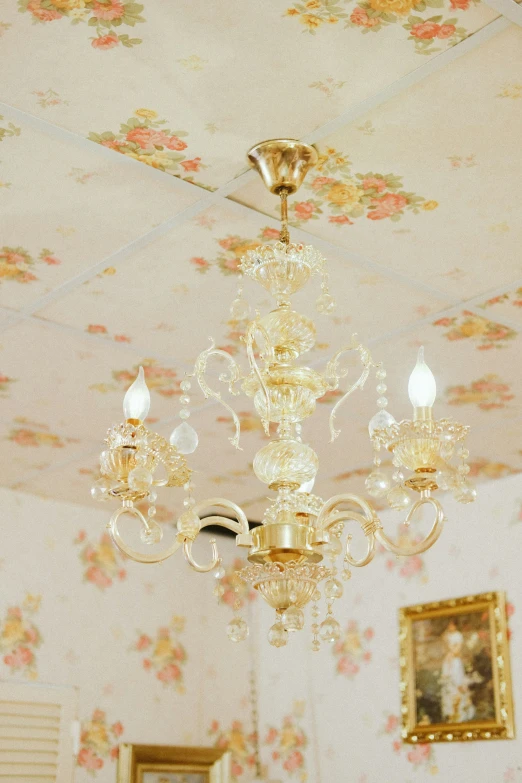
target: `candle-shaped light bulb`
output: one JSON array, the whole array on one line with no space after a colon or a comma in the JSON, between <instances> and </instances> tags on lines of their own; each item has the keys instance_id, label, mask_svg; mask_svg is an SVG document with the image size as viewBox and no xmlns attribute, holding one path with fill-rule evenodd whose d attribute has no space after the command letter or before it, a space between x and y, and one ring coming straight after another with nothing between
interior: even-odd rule
<instances>
[{"instance_id":1,"label":"candle-shaped light bulb","mask_svg":"<svg viewBox=\"0 0 522 783\"><path fill-rule=\"evenodd\" d=\"M123 403L124 418L142 421L147 417L150 407L150 393L146 383L143 369L140 365L138 376L126 392Z\"/></svg>"},{"instance_id":2,"label":"candle-shaped light bulb","mask_svg":"<svg viewBox=\"0 0 522 783\"><path fill-rule=\"evenodd\" d=\"M416 365L409 378L408 391L410 400L414 408L431 408L435 402L436 394L436 384L434 376L430 369L424 360L424 346L419 348Z\"/></svg>"}]
</instances>

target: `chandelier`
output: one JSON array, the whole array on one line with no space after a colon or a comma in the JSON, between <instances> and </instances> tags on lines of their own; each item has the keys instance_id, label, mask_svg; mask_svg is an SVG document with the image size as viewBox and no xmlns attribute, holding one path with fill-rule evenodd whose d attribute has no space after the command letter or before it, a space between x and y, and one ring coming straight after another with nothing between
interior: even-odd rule
<instances>
[{"instance_id":1,"label":"chandelier","mask_svg":"<svg viewBox=\"0 0 522 783\"><path fill-rule=\"evenodd\" d=\"M333 604L343 593L343 581L351 578L350 568L369 565L379 545L395 555L410 556L424 552L436 542L444 525L444 513L434 491L451 489L459 502L473 502L477 493L467 478L469 453L464 443L469 428L449 419L433 419L432 410L436 395L435 380L420 349L408 386L414 417L398 422L387 410L385 369L355 337L328 362L323 373L303 364L300 358L314 347L316 336L314 320L294 310L289 299L313 277L321 278L317 310L329 314L336 304L329 291L325 259L313 246L290 242L286 198L297 191L309 169L318 161L315 148L293 140L276 140L259 143L248 152L248 160L281 203L280 241L248 251L241 261L240 272L268 290L276 302L273 310L248 322L243 336L248 363L246 375L229 353L212 345L198 356L194 369L181 383L181 422L168 441L144 425L151 403L142 368L124 398L124 422L110 428L100 460L101 477L92 488L94 498L121 501L108 526L113 541L126 556L143 563L161 562L182 548L187 563L198 572L214 571L219 580L224 573L215 539L210 540L212 552L208 564L196 562L191 549L201 529L210 525L221 525L236 534L236 544L247 549L248 565L238 572L239 578L252 585L275 611L275 621L268 633L269 643L277 647L286 646L289 634L304 627L303 607L312 604L312 649L339 638L341 628L333 615ZM233 395L243 393L250 398L270 440L257 452L252 466L256 477L274 493L260 525L251 530L245 512L229 499L211 498L199 502L194 498L191 471L184 457L198 447L198 434L188 422L191 378L195 378L205 397L214 399L226 407L236 427L231 443L239 449L240 420L229 404L209 384L206 365L217 356L227 367L219 377ZM430 530L422 540L397 543L385 533L375 509L368 500L346 492L325 501L311 492L319 465L317 453L302 438L302 422L315 413L316 401L328 392L337 391L349 370L340 366L342 356L351 351L357 359L361 373L332 407L329 423L332 442L340 433L334 424L340 407L353 392L362 389L371 373L375 373L378 411L368 425L373 451L373 468L365 483L369 496L386 499L391 508L404 512L406 526L427 506L433 516ZM138 520L143 544L159 544L163 531L155 520L156 487L183 487L186 493L173 544L161 552L140 552L123 539L119 523L132 517ZM355 557L351 549L351 535L343 536L347 522L359 525L367 541L364 556ZM226 631L232 641L241 641L249 635L247 623L238 613L240 601ZM234 320L247 320L248 306L242 296L242 277L238 293L230 309ZM394 470L390 480L381 463L382 451L391 453ZM324 596L327 613L321 623L318 602ZM149 505L146 514L135 505L141 502Z\"/></svg>"}]
</instances>

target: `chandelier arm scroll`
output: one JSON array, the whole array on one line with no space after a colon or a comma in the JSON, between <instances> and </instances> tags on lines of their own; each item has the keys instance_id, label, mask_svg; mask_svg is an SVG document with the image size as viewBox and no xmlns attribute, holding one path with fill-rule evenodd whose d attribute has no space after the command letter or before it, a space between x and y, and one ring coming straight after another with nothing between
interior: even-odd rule
<instances>
[{"instance_id":1,"label":"chandelier arm scroll","mask_svg":"<svg viewBox=\"0 0 522 783\"><path fill-rule=\"evenodd\" d=\"M235 427L235 434L229 440L235 448L240 449L239 443L240 431L240 422L238 417L232 407L222 399L221 393L210 388L205 377L208 361L211 356L219 356L225 360L229 366L229 374L223 373L218 377L220 381L227 383L230 393L236 395L240 393L234 389L234 384L239 382L241 378L240 368L231 356L225 351L215 347L214 339L210 338L211 345L205 351L201 352L197 358L192 376L195 376L206 400L210 397L216 400L231 414Z\"/></svg>"},{"instance_id":2,"label":"chandelier arm scroll","mask_svg":"<svg viewBox=\"0 0 522 783\"><path fill-rule=\"evenodd\" d=\"M405 524L409 525L414 515L418 509L424 505L431 505L435 511L435 517L431 528L427 535L418 543L407 546L398 545L386 536L381 526L375 533L376 538L387 550L396 555L403 556L411 556L420 554L426 551L437 541L441 534L444 526L445 519L442 507L439 501L432 497L422 497L413 504L405 520Z\"/></svg>"},{"instance_id":3,"label":"chandelier arm scroll","mask_svg":"<svg viewBox=\"0 0 522 783\"><path fill-rule=\"evenodd\" d=\"M147 529L148 523L145 517L139 510L132 506L123 506L116 510L112 516L107 527L112 540L121 552L128 557L136 562L153 564L161 562L169 558L180 548L182 541L177 539L174 542L169 548L160 553L154 554L148 554L142 553L128 546L124 541L118 529L118 521L120 517L125 514L132 516L140 520Z\"/></svg>"},{"instance_id":4,"label":"chandelier arm scroll","mask_svg":"<svg viewBox=\"0 0 522 783\"><path fill-rule=\"evenodd\" d=\"M334 425L335 419L338 411L341 406L354 391L359 388L363 388L369 375L371 367L375 366L370 354L366 348L361 344L356 343L356 335L352 335L352 345L345 347L336 353L328 363L326 368L325 377L329 383L329 389L333 390L337 389L341 378L346 376L348 371L339 369L339 360L344 353L356 350L359 352L360 358L363 365L363 371L359 377L337 402L332 409L329 419L329 425L331 438L329 442L333 442L337 438L341 431L336 429Z\"/></svg>"},{"instance_id":5,"label":"chandelier arm scroll","mask_svg":"<svg viewBox=\"0 0 522 783\"><path fill-rule=\"evenodd\" d=\"M380 523L371 505L362 498L352 494L342 494L333 497L324 504L317 518L316 527L321 530L326 531L338 524L353 521L358 522L367 539L367 552L362 558L354 558L351 554L350 550L351 534L347 538L345 552L345 562L354 567L363 567L371 562L375 554L375 546L376 534L380 528ZM349 509L338 512L337 507L347 503L357 505L363 510L363 514Z\"/></svg>"},{"instance_id":6,"label":"chandelier arm scroll","mask_svg":"<svg viewBox=\"0 0 522 783\"><path fill-rule=\"evenodd\" d=\"M193 507L193 513L198 517L207 508L221 508L231 511L236 518L232 519L218 515L211 515L201 520L200 529L212 525L217 525L229 529L238 536L237 543L243 546L251 544L249 523L245 514L239 506L231 501L221 498L211 498L200 502ZM204 573L212 570L218 563L220 559L215 540L211 538L212 557L209 563L205 565L198 564L192 556L192 546L195 539L186 537L183 541L183 550L185 558L191 567L198 572Z\"/></svg>"},{"instance_id":7,"label":"chandelier arm scroll","mask_svg":"<svg viewBox=\"0 0 522 783\"><path fill-rule=\"evenodd\" d=\"M256 340L255 335L256 330L262 334L265 339L265 348L270 349L270 341L265 329L255 319L250 325L246 337L246 345L248 361L251 368L255 374L259 382L265 398L266 412L265 416L261 419L265 434L269 437L270 431L270 396L265 381L257 363L254 352L253 345ZM266 362L268 362L267 356L262 355ZM270 357L271 359L274 351L270 351Z\"/></svg>"}]
</instances>

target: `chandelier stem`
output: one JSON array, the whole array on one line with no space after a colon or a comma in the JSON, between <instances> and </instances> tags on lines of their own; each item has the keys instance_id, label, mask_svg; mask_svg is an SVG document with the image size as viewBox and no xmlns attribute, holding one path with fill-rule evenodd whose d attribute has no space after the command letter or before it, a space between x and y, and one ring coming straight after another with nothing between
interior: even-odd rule
<instances>
[{"instance_id":1,"label":"chandelier stem","mask_svg":"<svg viewBox=\"0 0 522 783\"><path fill-rule=\"evenodd\" d=\"M288 225L288 206L287 202L288 194L288 189L284 187L280 189L279 194L281 202L281 225L280 240L283 244L287 245L290 243L290 239Z\"/></svg>"}]
</instances>

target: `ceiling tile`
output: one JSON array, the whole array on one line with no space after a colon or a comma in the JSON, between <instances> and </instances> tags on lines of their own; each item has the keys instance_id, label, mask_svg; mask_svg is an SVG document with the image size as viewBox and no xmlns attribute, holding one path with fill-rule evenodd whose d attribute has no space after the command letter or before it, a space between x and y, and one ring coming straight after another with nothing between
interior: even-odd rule
<instances>
[{"instance_id":1,"label":"ceiling tile","mask_svg":"<svg viewBox=\"0 0 522 783\"><path fill-rule=\"evenodd\" d=\"M363 0L359 4L342 1L331 7L319 0L304 3L281 0L267 4L239 2L207 5L202 15L200 6L187 0L172 5L144 0L143 4L113 2L108 12L88 3L81 7L71 0L41 3L33 0L3 9L2 18L7 25L0 60L5 101L78 134L113 143L115 147L185 179L190 178L206 187L218 187L244 168L244 150L261 139L279 136L301 137L384 88L495 19L498 14L483 3L470 0L423 0L412 13L415 0ZM424 22L434 16L441 17L439 26ZM67 68L56 68L56 52ZM132 122L140 122L141 129L132 128Z\"/></svg>"},{"instance_id":2,"label":"ceiling tile","mask_svg":"<svg viewBox=\"0 0 522 783\"><path fill-rule=\"evenodd\" d=\"M3 216L0 222L0 304L5 308L18 309L29 307L41 297L105 260L110 269L111 255L149 232L184 209L198 196L197 190L181 193L173 189L169 181L144 178L139 166L122 165L118 159L100 155L87 144L70 143L33 127L30 123L20 124L5 112L0 122L0 181L5 184L0 189L0 208ZM13 135L1 135L2 128Z\"/></svg>"},{"instance_id":3,"label":"ceiling tile","mask_svg":"<svg viewBox=\"0 0 522 783\"><path fill-rule=\"evenodd\" d=\"M245 355L240 339L245 323L234 323L228 310L236 294L238 261L248 248L271 241L277 233L261 215L232 212L225 207L214 207L193 220L179 227L116 266L112 275L99 275L43 309L37 315L85 332L97 333L111 340L123 340L148 355L172 356L177 364L192 364L197 354L208 346L208 337L214 335L217 345L235 356ZM375 338L389 331L412 324L444 307L444 299L423 291L412 290L407 284L353 263L339 255L328 259L332 290L336 295L338 306L332 317L317 315L318 337L313 360L327 359L332 349L349 343L352 332L356 331L365 339ZM258 307L265 311L273 306L269 295L247 280L245 284L245 296L252 304L252 312ZM308 291L295 297L295 306L303 312L314 311L315 301L320 292L319 283L311 283Z\"/></svg>"},{"instance_id":4,"label":"ceiling tile","mask_svg":"<svg viewBox=\"0 0 522 783\"><path fill-rule=\"evenodd\" d=\"M366 257L406 278L461 301L520 280L520 249L522 234L518 205L512 195L519 190L520 160L519 128L522 121L522 104L516 86L522 84L522 30L514 25L469 53L320 143L319 165L308 177L298 196L289 203L293 223L316 235ZM234 194L234 198L272 215L277 205L259 182L249 184Z\"/></svg>"}]
</instances>

